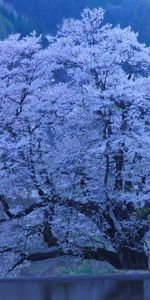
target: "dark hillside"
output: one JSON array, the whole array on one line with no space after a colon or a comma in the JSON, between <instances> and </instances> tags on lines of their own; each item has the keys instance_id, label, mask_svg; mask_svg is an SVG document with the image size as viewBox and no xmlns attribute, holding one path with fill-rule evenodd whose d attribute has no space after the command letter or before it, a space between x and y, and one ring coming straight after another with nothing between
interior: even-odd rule
<instances>
[{"instance_id":1,"label":"dark hillside","mask_svg":"<svg viewBox=\"0 0 150 300\"><path fill-rule=\"evenodd\" d=\"M106 20L114 24L121 24L121 26L126 26L130 25L134 30L139 32L140 36L140 40L145 42L150 43L150 0L54 0L12 0L2 0L1 2L0 12L3 17L8 20L10 30L13 30L14 27L16 31L25 34L35 29L39 33L56 33L57 24L60 24L64 18L73 17L78 17L83 9L88 6L89 8L101 6L105 8L106 12ZM4 21L2 26L0 26L1 36L7 35L9 32L9 30L4 31Z\"/></svg>"}]
</instances>

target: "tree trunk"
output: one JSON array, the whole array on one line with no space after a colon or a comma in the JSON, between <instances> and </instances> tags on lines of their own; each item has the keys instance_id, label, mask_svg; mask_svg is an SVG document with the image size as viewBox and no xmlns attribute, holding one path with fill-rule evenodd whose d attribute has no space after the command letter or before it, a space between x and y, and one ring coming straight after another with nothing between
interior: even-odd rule
<instances>
[{"instance_id":1,"label":"tree trunk","mask_svg":"<svg viewBox=\"0 0 150 300\"><path fill-rule=\"evenodd\" d=\"M124 246L119 249L118 254L120 260L121 266L122 269L135 270L148 270L148 257L144 250L144 249L138 252L138 251L130 249L130 248Z\"/></svg>"}]
</instances>

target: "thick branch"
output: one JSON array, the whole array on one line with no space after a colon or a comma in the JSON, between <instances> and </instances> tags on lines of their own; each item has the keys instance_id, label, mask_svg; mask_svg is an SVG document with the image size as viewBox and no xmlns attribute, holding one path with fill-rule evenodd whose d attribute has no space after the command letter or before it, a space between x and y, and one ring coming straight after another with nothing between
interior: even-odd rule
<instances>
[{"instance_id":1,"label":"thick branch","mask_svg":"<svg viewBox=\"0 0 150 300\"><path fill-rule=\"evenodd\" d=\"M0 196L0 202L2 203L5 214L7 215L10 220L12 220L19 219L28 215L35 210L39 208L45 207L47 204L43 201L36 203L34 203L24 210L21 211L15 214L11 213L11 210L8 203L7 202L4 196L2 196L4 195ZM8 220L6 219L2 219L0 222L1 223L5 222Z\"/></svg>"},{"instance_id":2,"label":"thick branch","mask_svg":"<svg viewBox=\"0 0 150 300\"><path fill-rule=\"evenodd\" d=\"M105 249L99 249L101 248L95 249L95 250L89 247L84 247L80 250L82 250L82 258L87 259L92 259L100 261L106 261L108 262L117 269L121 269L121 266L120 261L116 253ZM64 256L72 255L77 257L79 255L75 255L70 249L69 253L64 252L63 249L55 249L45 252L36 252L28 254L22 254L21 257L9 271L10 272L14 270L14 269L22 264L26 261L34 262L41 261L45 260L59 257Z\"/></svg>"}]
</instances>

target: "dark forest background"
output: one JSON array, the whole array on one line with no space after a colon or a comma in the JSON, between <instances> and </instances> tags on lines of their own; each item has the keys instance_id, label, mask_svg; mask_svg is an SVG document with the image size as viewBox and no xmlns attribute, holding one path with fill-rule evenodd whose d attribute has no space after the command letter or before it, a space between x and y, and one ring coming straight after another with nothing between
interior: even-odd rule
<instances>
[{"instance_id":1,"label":"dark forest background","mask_svg":"<svg viewBox=\"0 0 150 300\"><path fill-rule=\"evenodd\" d=\"M57 28L57 24L61 24L63 18L70 17L78 17L81 11L86 7L95 7L102 6L106 11L106 20L113 24L119 24L123 27L129 25L135 30L133 31L139 32L139 37L140 41L150 44L150 0L31 0L0 0L0 37L5 38L8 34L16 32L20 32L24 35L34 30L35 30L39 33L55 33Z\"/></svg>"}]
</instances>

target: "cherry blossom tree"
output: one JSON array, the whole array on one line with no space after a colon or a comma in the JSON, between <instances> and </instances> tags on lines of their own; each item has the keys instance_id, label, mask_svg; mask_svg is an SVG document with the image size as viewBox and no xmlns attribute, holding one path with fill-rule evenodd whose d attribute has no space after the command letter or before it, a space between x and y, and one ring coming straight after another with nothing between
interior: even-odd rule
<instances>
[{"instance_id":1,"label":"cherry blossom tree","mask_svg":"<svg viewBox=\"0 0 150 300\"><path fill-rule=\"evenodd\" d=\"M1 192L1 205L4 216L0 220L2 228L0 253L4 263L4 275L11 274L27 262L65 255L71 255L107 261L117 268L140 269L148 269L148 257L145 240L146 235L149 229L149 216L150 212L149 197L149 180L150 176L149 151L149 116L150 112L149 99L149 67L150 55L149 48L138 42L137 35L130 28L122 29L118 26L114 28L108 24L104 24L104 11L100 8L92 10L84 9L80 20L69 19L64 21L55 37L47 36L49 44L47 48L42 48L42 37L37 37L35 33L23 39L18 35L12 36L8 39L0 42L0 86L0 110L1 132L0 160L1 180L0 184ZM41 247L38 251L29 247L35 240L35 246L39 237ZM15 228L14 235L10 237L11 227ZM9 239L5 240L4 230L8 232ZM23 207L13 205L14 201L21 205L23 199ZM111 250L105 246L111 244Z\"/></svg>"}]
</instances>

